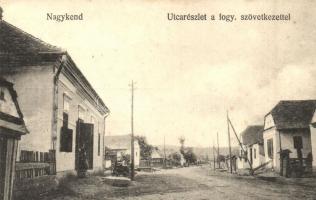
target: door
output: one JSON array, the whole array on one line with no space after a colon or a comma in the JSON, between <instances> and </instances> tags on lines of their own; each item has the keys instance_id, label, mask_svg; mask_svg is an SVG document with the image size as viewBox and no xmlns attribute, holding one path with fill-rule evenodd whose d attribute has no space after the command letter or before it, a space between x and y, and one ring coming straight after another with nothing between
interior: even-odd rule
<instances>
[{"instance_id":1,"label":"door","mask_svg":"<svg viewBox=\"0 0 316 200\"><path fill-rule=\"evenodd\" d=\"M88 162L88 169L93 169L93 160L94 144L93 137L94 139L93 131L94 133L94 128L93 124L85 123L81 120L78 120L77 124L76 141L76 169L78 170L81 165L82 167L82 163L80 163L80 161L79 157L81 157L81 155L78 155L83 151L79 151L80 148L84 148L86 153L86 158Z\"/></svg>"},{"instance_id":2,"label":"door","mask_svg":"<svg viewBox=\"0 0 316 200\"><path fill-rule=\"evenodd\" d=\"M0 136L0 199L2 200L4 196L5 178L6 160L7 146L7 142L6 138Z\"/></svg>"}]
</instances>

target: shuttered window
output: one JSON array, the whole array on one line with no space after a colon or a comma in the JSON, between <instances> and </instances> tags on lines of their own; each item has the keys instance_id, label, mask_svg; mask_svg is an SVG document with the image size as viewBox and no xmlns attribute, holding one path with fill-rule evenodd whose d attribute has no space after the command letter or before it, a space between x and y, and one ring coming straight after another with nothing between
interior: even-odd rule
<instances>
[{"instance_id":1,"label":"shuttered window","mask_svg":"<svg viewBox=\"0 0 316 200\"><path fill-rule=\"evenodd\" d=\"M294 143L294 148L297 149L302 149L303 148L303 144L302 137L300 136L295 136L293 137Z\"/></svg>"},{"instance_id":2,"label":"shuttered window","mask_svg":"<svg viewBox=\"0 0 316 200\"><path fill-rule=\"evenodd\" d=\"M273 157L273 139L269 139L268 138L267 143L268 157L272 159Z\"/></svg>"},{"instance_id":3,"label":"shuttered window","mask_svg":"<svg viewBox=\"0 0 316 200\"><path fill-rule=\"evenodd\" d=\"M100 139L100 133L98 133L98 156L100 156L100 144L101 140L100 142L101 137Z\"/></svg>"},{"instance_id":4,"label":"shuttered window","mask_svg":"<svg viewBox=\"0 0 316 200\"><path fill-rule=\"evenodd\" d=\"M63 126L61 127L60 134L60 152L72 152L73 134L73 130L68 128L68 113L64 112L63 115Z\"/></svg>"}]
</instances>

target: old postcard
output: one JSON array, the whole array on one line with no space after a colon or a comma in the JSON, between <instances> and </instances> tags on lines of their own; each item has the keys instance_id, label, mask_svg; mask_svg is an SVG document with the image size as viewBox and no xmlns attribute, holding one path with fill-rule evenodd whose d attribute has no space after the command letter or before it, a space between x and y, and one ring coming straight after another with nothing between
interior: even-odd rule
<instances>
[{"instance_id":1,"label":"old postcard","mask_svg":"<svg viewBox=\"0 0 316 200\"><path fill-rule=\"evenodd\" d=\"M0 0L0 200L51 200L118 199L143 200L162 199L166 200L247 199L316 199L316 66L316 2L308 0L297 1L275 0L196 0L115 0L111 1L93 0Z\"/></svg>"}]
</instances>

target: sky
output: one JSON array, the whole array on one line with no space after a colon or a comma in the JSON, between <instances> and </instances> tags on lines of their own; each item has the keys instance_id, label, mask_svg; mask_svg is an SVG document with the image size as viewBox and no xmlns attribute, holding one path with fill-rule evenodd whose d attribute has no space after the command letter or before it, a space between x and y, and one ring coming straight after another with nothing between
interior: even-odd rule
<instances>
[{"instance_id":1,"label":"sky","mask_svg":"<svg viewBox=\"0 0 316 200\"><path fill-rule=\"evenodd\" d=\"M39 38L48 43L65 49L70 55L111 111L107 121L106 135L130 134L131 93L129 84L133 79L136 83L134 108L135 116L135 135L145 135L150 143L156 145L162 144L165 136L166 144L179 145L178 137L185 136L187 146L208 147L214 143L218 132L220 146L228 146L226 114L227 110L238 135L249 125L262 125L265 116L279 100L316 99L316 72L315 68L316 38L316 3L308 0L298 2L273 0L263 1L250 0L218 1L201 0L197 1L181 0L149 0L121 1L81 0L56 1L50 0L41 1L29 0L0 0L0 4L3 8L4 20ZM209 16L213 14L217 17L219 13L236 15L265 13L270 14L291 13L291 21L267 22L248 22L237 20L231 23L220 21L167 21L167 15L168 13L187 14L205 13ZM85 20L60 22L46 20L47 13L60 14L83 14ZM232 142L236 146L236 138L231 134Z\"/></svg>"}]
</instances>

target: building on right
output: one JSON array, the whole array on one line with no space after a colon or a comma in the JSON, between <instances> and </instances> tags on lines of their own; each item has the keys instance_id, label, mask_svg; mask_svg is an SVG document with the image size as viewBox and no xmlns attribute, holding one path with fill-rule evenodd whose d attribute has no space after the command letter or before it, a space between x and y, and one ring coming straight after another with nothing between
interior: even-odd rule
<instances>
[{"instance_id":1,"label":"building on right","mask_svg":"<svg viewBox=\"0 0 316 200\"><path fill-rule=\"evenodd\" d=\"M270 162L267 166L282 174L280 175L289 176L289 173L297 173L312 172L312 148L311 125L316 106L316 100L292 100L290 101L281 101L268 113L264 116L264 128L263 133L265 156L265 161Z\"/></svg>"},{"instance_id":2,"label":"building on right","mask_svg":"<svg viewBox=\"0 0 316 200\"><path fill-rule=\"evenodd\" d=\"M315 162L312 163L313 171L315 172L316 170L316 112L314 112L312 120L310 126L311 135L311 139L312 151L313 161L315 161Z\"/></svg>"}]
</instances>

